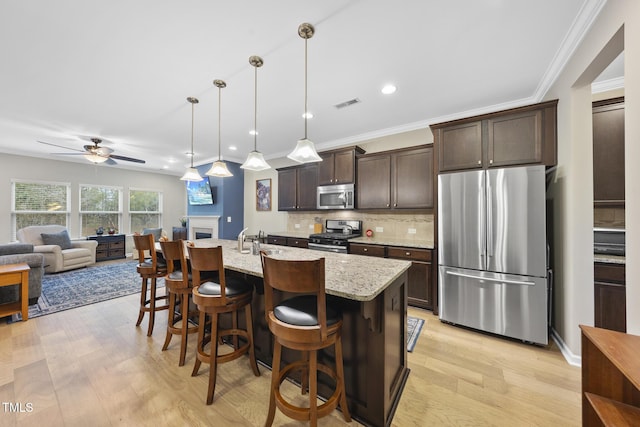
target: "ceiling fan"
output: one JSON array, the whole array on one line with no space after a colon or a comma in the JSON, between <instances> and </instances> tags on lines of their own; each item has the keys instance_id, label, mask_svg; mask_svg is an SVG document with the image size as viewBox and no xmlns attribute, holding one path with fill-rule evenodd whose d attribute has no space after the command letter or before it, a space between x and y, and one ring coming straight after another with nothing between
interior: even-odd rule
<instances>
[{"instance_id":1,"label":"ceiling fan","mask_svg":"<svg viewBox=\"0 0 640 427\"><path fill-rule=\"evenodd\" d=\"M70 150L77 151L77 153L53 153L51 154L64 155L83 155L86 159L95 164L102 163L110 165L114 165L118 163L113 159L138 163L147 163L143 160L119 155L112 154L114 150L108 147L100 146L102 139L95 137L88 138L93 144L87 144L83 146L84 150L66 147L59 145L43 141L37 141L40 143Z\"/></svg>"}]
</instances>

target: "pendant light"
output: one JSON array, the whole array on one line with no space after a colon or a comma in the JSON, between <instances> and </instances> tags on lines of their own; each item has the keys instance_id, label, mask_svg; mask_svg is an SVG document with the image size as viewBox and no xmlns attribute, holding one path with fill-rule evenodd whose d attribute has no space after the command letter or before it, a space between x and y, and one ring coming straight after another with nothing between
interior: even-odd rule
<instances>
[{"instance_id":1,"label":"pendant light","mask_svg":"<svg viewBox=\"0 0 640 427\"><path fill-rule=\"evenodd\" d=\"M270 165L265 161L263 155L257 149L257 73L257 69L263 65L263 60L258 56L251 56L249 59L249 63L254 67L255 71L254 84L255 88L254 97L254 127L253 131L254 139L254 150L250 152L245 162L240 167L244 169L255 171L260 171L270 169Z\"/></svg>"},{"instance_id":2,"label":"pendant light","mask_svg":"<svg viewBox=\"0 0 640 427\"><path fill-rule=\"evenodd\" d=\"M302 163L318 162L323 160L316 151L314 143L307 138L307 121L309 116L307 106L307 45L308 39L314 35L315 29L310 23L304 23L299 26L298 31L299 36L305 40L305 73L304 82L305 86L304 95L304 138L299 140L295 148L287 157L295 161Z\"/></svg>"},{"instance_id":3,"label":"pendant light","mask_svg":"<svg viewBox=\"0 0 640 427\"><path fill-rule=\"evenodd\" d=\"M212 164L210 170L206 172L206 176L207 175L218 177L229 177L234 175L228 170L226 163L221 160L221 94L221 90L226 87L226 83L222 80L217 79L212 82L218 89L218 160Z\"/></svg>"},{"instance_id":4,"label":"pendant light","mask_svg":"<svg viewBox=\"0 0 640 427\"><path fill-rule=\"evenodd\" d=\"M197 169L193 167L193 162L194 152L193 148L194 122L194 108L195 104L199 103L198 99L194 97L188 97L187 100L192 106L192 113L191 136L191 149L190 153L191 159L191 167L187 169L184 175L179 179L186 181L202 181L203 177L199 173Z\"/></svg>"}]
</instances>

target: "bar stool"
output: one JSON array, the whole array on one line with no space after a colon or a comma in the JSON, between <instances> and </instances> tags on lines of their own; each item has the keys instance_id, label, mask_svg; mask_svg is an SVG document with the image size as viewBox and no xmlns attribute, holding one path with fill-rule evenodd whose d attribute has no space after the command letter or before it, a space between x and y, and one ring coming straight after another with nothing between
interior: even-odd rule
<instances>
[{"instance_id":1,"label":"bar stool","mask_svg":"<svg viewBox=\"0 0 640 427\"><path fill-rule=\"evenodd\" d=\"M254 352L253 329L251 306L253 295L253 286L249 283L239 279L225 277L222 252L222 247L198 247L188 246L188 252L192 270L193 292L193 300L199 309L198 336L196 359L193 370L192 375L196 377L202 362L210 364L208 391L206 400L207 406L213 402L216 379L217 365L234 360L246 353L249 353L249 362L255 376L260 376ZM233 336L233 352L218 355L218 348L222 337ZM232 329L218 329L219 315L224 313L231 313L232 321ZM238 328L238 311L243 308L245 312L246 330ZM202 276L204 273L217 272L218 276L218 284ZM207 325L206 318L210 316L210 335L206 334ZM248 341L240 347L238 337L243 337ZM205 347L210 342L209 352Z\"/></svg>"},{"instance_id":2,"label":"bar stool","mask_svg":"<svg viewBox=\"0 0 640 427\"><path fill-rule=\"evenodd\" d=\"M167 271L166 264L158 259L155 248L153 235L150 234L146 235L133 235L135 247L138 252L139 260L137 267L137 271L140 275L142 279L142 283L140 299L140 307L139 316L135 326L140 325L145 313L149 312L149 319L147 336L151 336L153 331L156 310L157 311L168 309L168 305L157 306L156 302L162 300L166 300L168 296L156 296L157 279L165 276ZM148 283L151 279L150 296L147 299Z\"/></svg>"},{"instance_id":3,"label":"bar stool","mask_svg":"<svg viewBox=\"0 0 640 427\"><path fill-rule=\"evenodd\" d=\"M192 293L192 278L189 272L185 253L183 240L171 241L166 241L160 240L160 244L163 255L167 265L167 273L164 278L165 282L165 286L169 296L169 313L167 323L167 332L162 351L167 350L173 335L179 335L181 339L180 347L179 366L183 366L185 362L188 334L197 333L198 329L197 325L189 326L189 317L198 313L195 311L189 311L189 307L190 297ZM176 313L176 304L179 304L179 313Z\"/></svg>"},{"instance_id":4,"label":"bar stool","mask_svg":"<svg viewBox=\"0 0 640 427\"><path fill-rule=\"evenodd\" d=\"M341 338L342 320L341 314L334 308L326 305L325 282L325 259L298 261L273 259L261 251L261 257L264 281L265 315L270 330L274 336L274 347L268 417L265 426L271 426L274 420L276 407L287 416L296 420L310 421L311 426L316 426L318 418L327 415L340 405L345 421L351 421L346 399ZM301 384L302 394L309 390L309 407L298 407L285 400L280 391L280 385L293 370L302 370ZM323 372L336 381L335 390L325 403L317 406L317 371ZM322 363L318 363L317 351L335 345L335 370ZM287 365L280 369L282 346L302 352L302 358ZM291 297L274 306L274 290L287 293L304 294Z\"/></svg>"}]
</instances>

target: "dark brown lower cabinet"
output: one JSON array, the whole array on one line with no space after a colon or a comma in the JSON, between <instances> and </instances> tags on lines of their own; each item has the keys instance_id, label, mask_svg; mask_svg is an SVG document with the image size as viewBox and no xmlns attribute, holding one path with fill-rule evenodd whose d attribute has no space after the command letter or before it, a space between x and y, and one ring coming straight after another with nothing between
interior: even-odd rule
<instances>
[{"instance_id":1,"label":"dark brown lower cabinet","mask_svg":"<svg viewBox=\"0 0 640 427\"><path fill-rule=\"evenodd\" d=\"M433 303L434 287L432 271L432 249L426 249L378 245L355 243L350 243L349 248L349 253L353 254L383 257L405 260L413 262L408 271L408 304L412 306L433 310Z\"/></svg>"},{"instance_id":2,"label":"dark brown lower cabinet","mask_svg":"<svg viewBox=\"0 0 640 427\"><path fill-rule=\"evenodd\" d=\"M626 299L625 276L625 264L613 264L596 262L594 265L594 303L595 307L594 320L594 325L598 327L622 332L626 332Z\"/></svg>"},{"instance_id":3,"label":"dark brown lower cabinet","mask_svg":"<svg viewBox=\"0 0 640 427\"><path fill-rule=\"evenodd\" d=\"M267 243L269 244L280 245L293 247L308 248L308 238L297 238L281 236L267 236Z\"/></svg>"}]
</instances>

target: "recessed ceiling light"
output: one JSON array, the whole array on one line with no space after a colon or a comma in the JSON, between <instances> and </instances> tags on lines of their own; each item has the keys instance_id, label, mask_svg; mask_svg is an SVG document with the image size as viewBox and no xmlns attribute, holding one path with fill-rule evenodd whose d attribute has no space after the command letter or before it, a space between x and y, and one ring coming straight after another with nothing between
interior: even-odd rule
<instances>
[{"instance_id":1,"label":"recessed ceiling light","mask_svg":"<svg viewBox=\"0 0 640 427\"><path fill-rule=\"evenodd\" d=\"M393 94L397 90L396 86L395 86L391 84L386 84L381 90L382 93L385 94Z\"/></svg>"},{"instance_id":2,"label":"recessed ceiling light","mask_svg":"<svg viewBox=\"0 0 640 427\"><path fill-rule=\"evenodd\" d=\"M229 146L228 148L230 149L228 150L235 151L237 150L237 147L235 146Z\"/></svg>"},{"instance_id":3,"label":"recessed ceiling light","mask_svg":"<svg viewBox=\"0 0 640 427\"><path fill-rule=\"evenodd\" d=\"M185 155L188 157L193 157L194 155L194 153L192 152L185 152Z\"/></svg>"},{"instance_id":4,"label":"recessed ceiling light","mask_svg":"<svg viewBox=\"0 0 640 427\"><path fill-rule=\"evenodd\" d=\"M258 133L256 130L253 130L249 131L249 134L252 135L259 135L259 131Z\"/></svg>"},{"instance_id":5,"label":"recessed ceiling light","mask_svg":"<svg viewBox=\"0 0 640 427\"><path fill-rule=\"evenodd\" d=\"M307 113L303 113L302 117L305 118L309 119L313 118L313 113L309 112L305 112Z\"/></svg>"}]
</instances>

